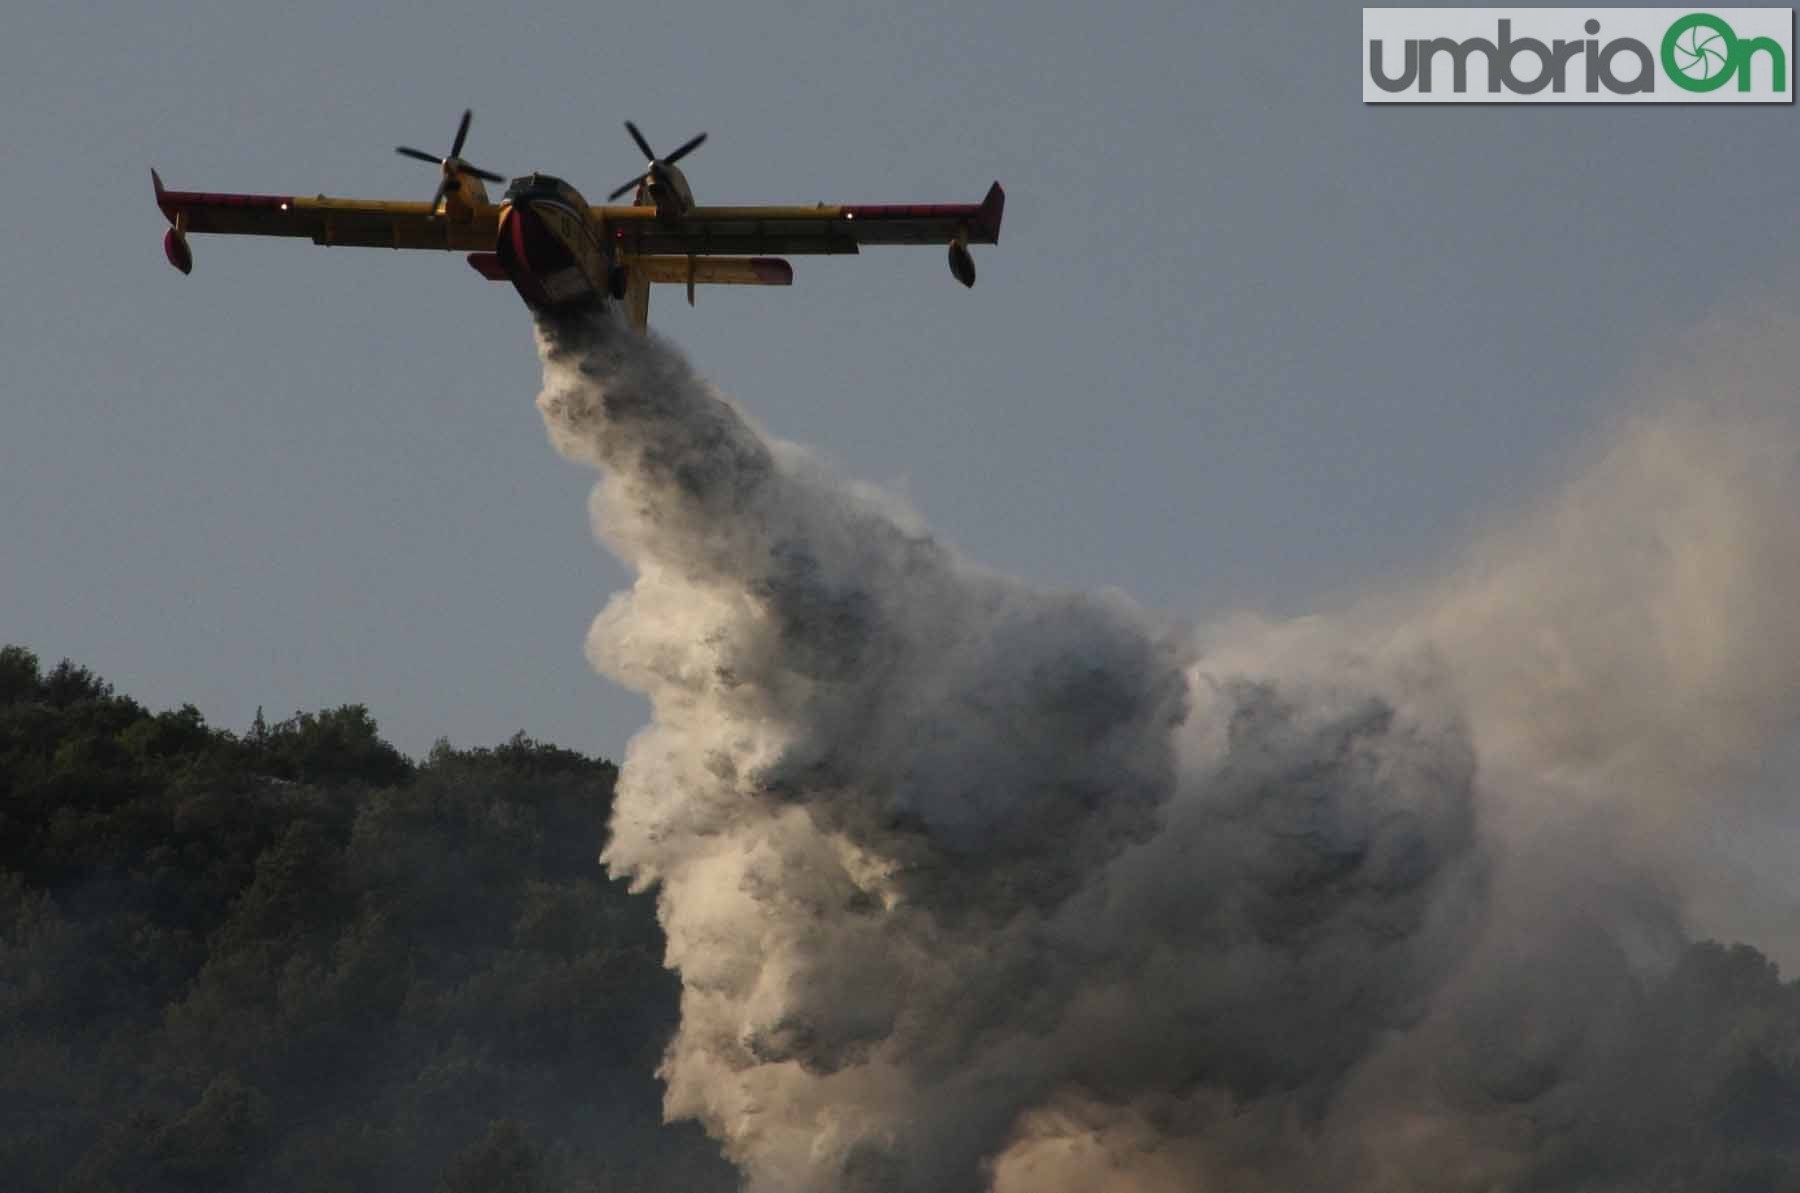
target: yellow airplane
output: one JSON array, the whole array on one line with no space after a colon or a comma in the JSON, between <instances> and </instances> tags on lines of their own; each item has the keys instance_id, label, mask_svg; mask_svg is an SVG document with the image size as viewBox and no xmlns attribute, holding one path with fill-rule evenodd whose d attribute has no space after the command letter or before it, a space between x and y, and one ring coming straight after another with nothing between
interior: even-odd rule
<instances>
[{"instance_id":1,"label":"yellow airplane","mask_svg":"<svg viewBox=\"0 0 1800 1193\"><path fill-rule=\"evenodd\" d=\"M482 182L503 182L500 176L473 166L461 157L473 114L464 111L449 153L441 157L402 145L397 153L439 166L441 179L430 203L173 191L152 171L157 204L171 225L163 241L168 261L186 275L194 264L187 236L194 233L305 237L317 244L467 251L469 263L486 279L511 282L529 307L552 311L615 300L638 330L646 327L651 284L685 284L691 306L696 285L790 285L793 269L776 254L846 254L871 244L945 244L952 274L966 286L974 285L975 269L969 245L997 243L1006 195L997 181L980 204L707 207L695 204L689 183L675 164L706 140L702 132L663 158L656 155L632 121L624 125L648 161L644 172L609 195L613 201L635 190L631 205L590 206L568 182L539 172L513 179L496 206Z\"/></svg>"}]
</instances>

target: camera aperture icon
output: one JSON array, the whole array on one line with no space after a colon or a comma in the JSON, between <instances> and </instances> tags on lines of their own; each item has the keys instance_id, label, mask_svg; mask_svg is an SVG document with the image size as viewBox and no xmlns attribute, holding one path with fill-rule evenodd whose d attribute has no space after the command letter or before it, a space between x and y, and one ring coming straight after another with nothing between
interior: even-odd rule
<instances>
[{"instance_id":1,"label":"camera aperture icon","mask_svg":"<svg viewBox=\"0 0 1800 1193\"><path fill-rule=\"evenodd\" d=\"M1715 27L1705 24L1693 24L1677 36L1673 48L1673 59L1679 73L1694 81L1709 81L1731 70L1732 47L1725 34Z\"/></svg>"}]
</instances>

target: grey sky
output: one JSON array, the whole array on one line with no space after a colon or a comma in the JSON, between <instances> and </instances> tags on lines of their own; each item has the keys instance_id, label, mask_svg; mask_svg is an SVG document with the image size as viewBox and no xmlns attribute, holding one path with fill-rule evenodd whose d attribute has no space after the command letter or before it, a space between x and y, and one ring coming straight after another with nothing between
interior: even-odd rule
<instances>
[{"instance_id":1,"label":"grey sky","mask_svg":"<svg viewBox=\"0 0 1800 1193\"><path fill-rule=\"evenodd\" d=\"M0 638L80 660L153 703L191 699L222 726L345 701L367 702L402 749L489 743L514 731L615 755L644 717L638 700L590 673L580 653L586 624L626 575L592 543L584 518L590 474L553 455L532 402L540 381L528 317L510 288L484 283L456 257L195 237L192 278L163 263L147 167L178 188L426 199L434 178L391 147L445 145L463 106L476 110L468 157L503 174L546 168L598 198L640 166L619 122L631 116L659 146L710 131L687 171L702 201L975 201L996 177L1010 193L1005 229L971 293L953 284L939 251L873 250L857 260L798 260L792 291L707 292L694 312L659 290L651 320L768 427L910 497L940 535L996 567L1059 586L1118 585L1149 604L1205 617L1239 607L1290 614L1450 558L1473 531L1531 496L1573 439L1630 400L1630 376L1647 351L1718 310L1761 299L1791 307L1797 273L1795 113L1791 107L1366 108L1359 102L1357 6L1023 4L371 6L326 0L297 6L32 4L8 14L0 47L0 135L14 195L0 303Z\"/></svg>"}]
</instances>

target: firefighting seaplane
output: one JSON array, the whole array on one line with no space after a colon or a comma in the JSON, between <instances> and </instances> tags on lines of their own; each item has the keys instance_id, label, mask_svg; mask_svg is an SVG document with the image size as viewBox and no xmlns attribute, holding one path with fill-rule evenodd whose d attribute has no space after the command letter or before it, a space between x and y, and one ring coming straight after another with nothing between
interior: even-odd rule
<instances>
[{"instance_id":1,"label":"firefighting seaplane","mask_svg":"<svg viewBox=\"0 0 1800 1193\"><path fill-rule=\"evenodd\" d=\"M510 282L530 308L552 311L616 301L639 330L646 326L651 285L684 284L691 305L698 285L791 285L793 268L777 254L855 254L866 244L947 244L950 271L966 287L976 280L970 245L997 243L1006 195L997 181L979 204L762 206L700 206L677 163L706 141L702 132L664 156L658 156L633 122L624 127L648 160L643 172L611 193L608 205L590 206L573 185L539 172L512 179L496 205L483 183L503 183L501 176L471 165L462 155L473 113L464 111L447 155L439 156L403 145L397 153L438 166L440 178L430 202L170 191L153 169L156 203L171 225L163 240L166 259L185 275L193 269L189 234L304 237L319 245L467 251L469 264L485 279ZM627 192L634 195L629 205L615 205Z\"/></svg>"}]
</instances>

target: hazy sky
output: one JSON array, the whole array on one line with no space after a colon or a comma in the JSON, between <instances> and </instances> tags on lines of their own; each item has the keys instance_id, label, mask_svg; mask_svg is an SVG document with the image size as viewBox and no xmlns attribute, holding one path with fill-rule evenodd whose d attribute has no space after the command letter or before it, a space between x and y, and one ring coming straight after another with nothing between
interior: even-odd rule
<instances>
[{"instance_id":1,"label":"hazy sky","mask_svg":"<svg viewBox=\"0 0 1800 1193\"><path fill-rule=\"evenodd\" d=\"M515 731L614 755L645 717L640 701L589 672L580 649L587 622L627 577L590 539L584 502L592 475L552 453L533 402L540 374L528 316L510 288L483 282L454 254L401 254L196 236L191 278L164 264L148 166L177 188L427 199L435 178L392 146L446 147L463 106L476 111L467 157L505 175L548 169L598 199L642 165L619 124L634 117L657 146L711 132L686 169L702 202L973 201L997 178L1010 194L1001 244L977 253L981 284L965 293L936 250L873 249L858 259L799 259L791 291L706 292L694 311L659 290L651 321L776 434L810 443L847 472L903 491L942 536L996 567L1056 586L1120 586L1148 604L1204 618L1239 607L1295 614L1452 558L1470 534L1531 497L1577 437L1626 404L1644 355L1721 309L1795 300L1797 145L1792 107L1367 108L1359 102L1359 7L1185 4L649 5L320 2L294 5L29 3L9 10L0 44L0 138L15 194L0 302L0 639L75 658L155 705L190 699L222 727L348 701L367 702L402 749L488 744Z\"/></svg>"}]
</instances>

